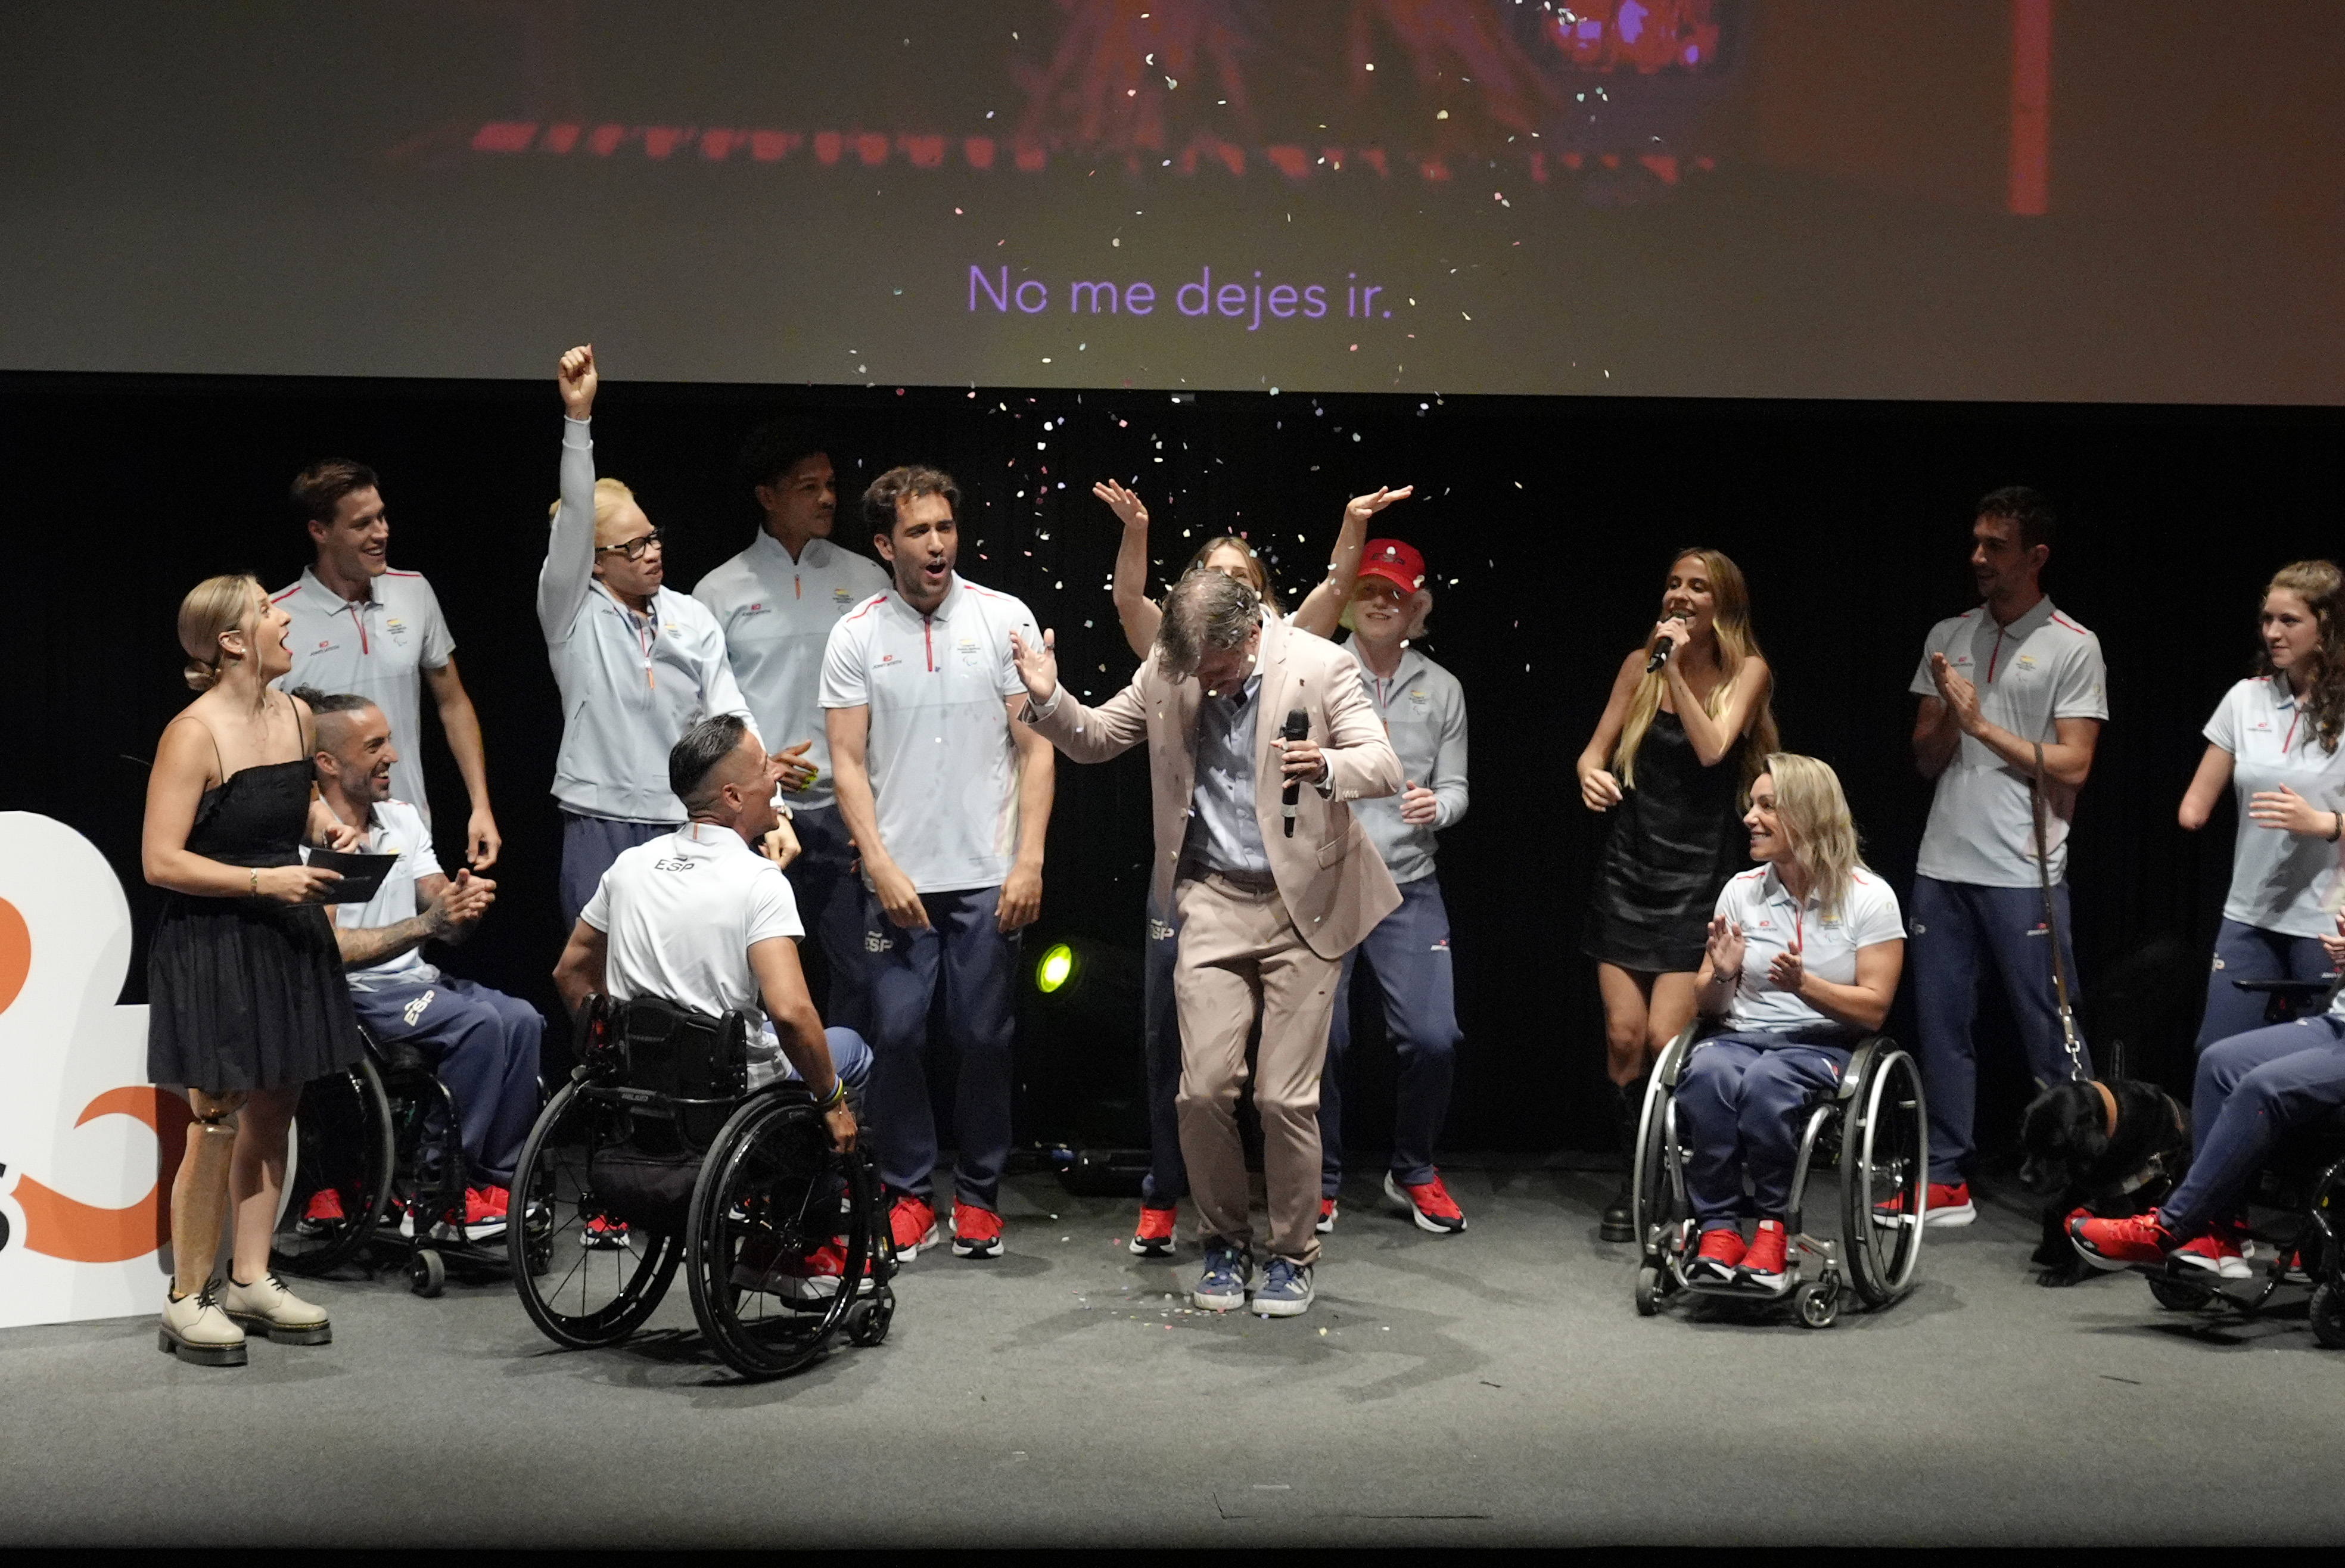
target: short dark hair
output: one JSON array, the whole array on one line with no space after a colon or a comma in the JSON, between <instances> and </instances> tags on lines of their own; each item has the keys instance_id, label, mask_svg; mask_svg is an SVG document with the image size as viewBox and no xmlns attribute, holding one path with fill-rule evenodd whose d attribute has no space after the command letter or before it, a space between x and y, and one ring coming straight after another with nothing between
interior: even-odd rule
<instances>
[{"instance_id":1,"label":"short dark hair","mask_svg":"<svg viewBox=\"0 0 2345 1568\"><path fill-rule=\"evenodd\" d=\"M692 810L709 774L736 751L747 728L743 720L736 714L723 713L703 719L687 729L672 749L667 762L671 791Z\"/></svg>"},{"instance_id":2,"label":"short dark hair","mask_svg":"<svg viewBox=\"0 0 2345 1568\"><path fill-rule=\"evenodd\" d=\"M962 495L951 476L939 469L920 465L903 465L888 470L873 481L863 495L862 507L866 521L876 534L892 535L901 502L929 495L942 495L957 519Z\"/></svg>"},{"instance_id":3,"label":"short dark hair","mask_svg":"<svg viewBox=\"0 0 2345 1568\"><path fill-rule=\"evenodd\" d=\"M329 693L309 686L297 686L289 689L289 695L304 703L318 715L355 712L367 707L377 705L371 698L354 693Z\"/></svg>"},{"instance_id":4,"label":"short dark hair","mask_svg":"<svg viewBox=\"0 0 2345 1568\"><path fill-rule=\"evenodd\" d=\"M835 445L828 433L809 421L791 416L771 420L749 433L736 460L736 475L744 491L777 484L800 461L811 456L829 456Z\"/></svg>"},{"instance_id":5,"label":"short dark hair","mask_svg":"<svg viewBox=\"0 0 2345 1568\"><path fill-rule=\"evenodd\" d=\"M1195 675L1208 649L1225 651L1242 646L1260 623L1261 599L1251 584L1216 570L1198 566L1186 572L1166 594L1154 650L1168 676L1182 681Z\"/></svg>"},{"instance_id":6,"label":"short dark hair","mask_svg":"<svg viewBox=\"0 0 2345 1568\"><path fill-rule=\"evenodd\" d=\"M2057 523L2056 514L2047 497L2027 486L2007 486L1993 491L1980 500L1974 513L1976 518L2006 521L2014 524L2022 551L2054 544Z\"/></svg>"},{"instance_id":7,"label":"short dark hair","mask_svg":"<svg viewBox=\"0 0 2345 1568\"><path fill-rule=\"evenodd\" d=\"M331 524L342 498L360 490L379 489L378 475L367 465L345 459L328 459L313 463L295 477L290 488L291 501L304 522Z\"/></svg>"}]
</instances>

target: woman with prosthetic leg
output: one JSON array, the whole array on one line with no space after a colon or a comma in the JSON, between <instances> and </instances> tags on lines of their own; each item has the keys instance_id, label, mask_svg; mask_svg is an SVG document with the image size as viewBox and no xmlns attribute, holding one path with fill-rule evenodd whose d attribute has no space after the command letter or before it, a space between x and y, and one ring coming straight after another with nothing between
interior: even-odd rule
<instances>
[{"instance_id":1,"label":"woman with prosthetic leg","mask_svg":"<svg viewBox=\"0 0 2345 1568\"><path fill-rule=\"evenodd\" d=\"M157 1084L185 1087L194 1117L170 1200L175 1276L161 1319L159 1348L196 1365L244 1365L248 1329L289 1344L326 1344L332 1335L326 1311L290 1294L268 1266L285 1176L288 1133L303 1083L354 1061L360 1048L333 932L320 905L340 875L301 865L298 847L306 838L354 848L356 837L312 798L313 720L306 705L268 684L291 668L283 636L289 619L248 575L207 579L183 600L178 621L188 683L201 694L165 729L148 783L141 849L147 881L168 891L149 952L148 1077ZM225 1282L213 1272L232 1210L234 1245Z\"/></svg>"}]
</instances>

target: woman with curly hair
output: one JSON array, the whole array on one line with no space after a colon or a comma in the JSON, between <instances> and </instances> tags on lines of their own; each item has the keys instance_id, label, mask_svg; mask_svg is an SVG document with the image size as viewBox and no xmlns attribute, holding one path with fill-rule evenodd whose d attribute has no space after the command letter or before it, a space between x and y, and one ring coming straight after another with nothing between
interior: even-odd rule
<instances>
[{"instance_id":1,"label":"woman with curly hair","mask_svg":"<svg viewBox=\"0 0 2345 1568\"><path fill-rule=\"evenodd\" d=\"M2320 938L2335 933L2335 920L2322 906L2336 880L2345 806L2345 752L2339 749L2345 716L2345 576L2335 563L2323 560L2294 562L2278 571L2263 594L2256 673L2231 687L2203 732L2209 744L2179 806L2178 821L2189 832L2204 826L2227 786L2236 791L2239 813L2230 886L2215 946L2198 1051L2263 1022L2264 998L2232 983L2243 979L2326 979L2332 967Z\"/></svg>"}]
</instances>

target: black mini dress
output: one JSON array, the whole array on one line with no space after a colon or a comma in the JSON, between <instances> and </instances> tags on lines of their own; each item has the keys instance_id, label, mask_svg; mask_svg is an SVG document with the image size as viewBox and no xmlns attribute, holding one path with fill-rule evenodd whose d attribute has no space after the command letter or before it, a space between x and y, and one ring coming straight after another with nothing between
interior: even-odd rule
<instances>
[{"instance_id":1,"label":"black mini dress","mask_svg":"<svg viewBox=\"0 0 2345 1568\"><path fill-rule=\"evenodd\" d=\"M1637 974L1698 971L1706 947L1706 930L1725 880L1749 866L1748 833L1740 821L1741 748L1711 768L1701 764L1678 715L1662 710L1655 713L1635 756L1636 788L1624 788L1622 801L1609 811L1609 831L1589 908L1582 947L1587 956Z\"/></svg>"},{"instance_id":2,"label":"black mini dress","mask_svg":"<svg viewBox=\"0 0 2345 1568\"><path fill-rule=\"evenodd\" d=\"M148 1075L150 1081L219 1093L297 1085L347 1067L360 1056L360 1038L332 928L324 907L261 897L215 897L168 895L148 954ZM309 811L312 765L302 759L245 768L203 794L186 846L191 852L226 864L262 869L296 864Z\"/></svg>"}]
</instances>

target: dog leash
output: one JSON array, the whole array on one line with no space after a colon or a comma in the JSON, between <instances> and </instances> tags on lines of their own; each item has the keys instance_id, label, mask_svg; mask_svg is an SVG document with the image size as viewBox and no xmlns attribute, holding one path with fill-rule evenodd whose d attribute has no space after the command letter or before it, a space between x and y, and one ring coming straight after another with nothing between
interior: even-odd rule
<instances>
[{"instance_id":1,"label":"dog leash","mask_svg":"<svg viewBox=\"0 0 2345 1568\"><path fill-rule=\"evenodd\" d=\"M2046 929L2050 941L2059 1016L2073 1081L2083 1081L2088 1077L2084 1066L2080 1038L2076 1026L2071 986L2063 954L2062 932L2048 872L2048 843L2046 809L2041 783L2044 768L2043 746L2040 741L2034 743L2035 769L2029 779L2039 877Z\"/></svg>"}]
</instances>

